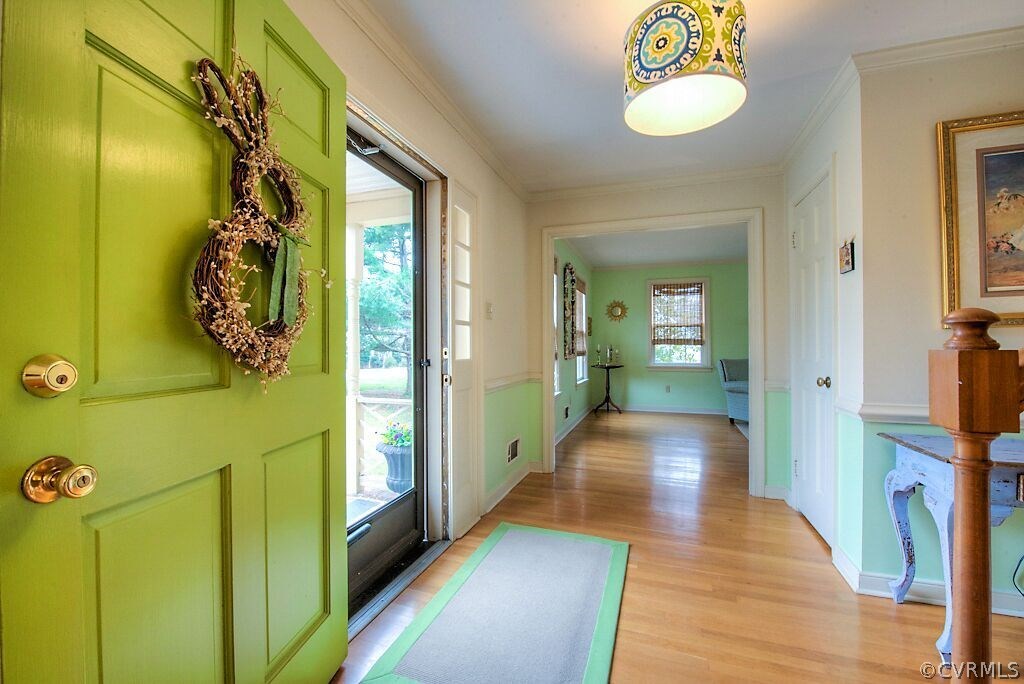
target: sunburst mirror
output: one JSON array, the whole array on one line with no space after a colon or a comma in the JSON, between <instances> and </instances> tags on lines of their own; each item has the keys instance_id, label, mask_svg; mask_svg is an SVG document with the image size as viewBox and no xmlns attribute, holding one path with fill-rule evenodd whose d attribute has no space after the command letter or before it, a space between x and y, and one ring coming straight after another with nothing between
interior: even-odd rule
<instances>
[{"instance_id":1,"label":"sunburst mirror","mask_svg":"<svg viewBox=\"0 0 1024 684\"><path fill-rule=\"evenodd\" d=\"M627 306L620 300L614 300L606 306L606 314L609 319L614 322L618 322L625 318L628 312Z\"/></svg>"}]
</instances>

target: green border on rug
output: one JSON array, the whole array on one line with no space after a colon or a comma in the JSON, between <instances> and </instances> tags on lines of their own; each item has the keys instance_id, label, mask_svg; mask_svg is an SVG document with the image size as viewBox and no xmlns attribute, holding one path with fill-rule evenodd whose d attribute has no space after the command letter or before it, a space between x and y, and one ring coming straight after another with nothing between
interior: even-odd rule
<instances>
[{"instance_id":1,"label":"green border on rug","mask_svg":"<svg viewBox=\"0 0 1024 684\"><path fill-rule=\"evenodd\" d=\"M629 549L629 543L594 536L501 522L418 614L374 665L362 681L384 684L416 684L413 680L395 674L394 670L405 655L442 611L489 553L509 530L515 529L585 540L611 546L612 550L605 587L591 643L584 679L584 684L595 684L609 681L619 612L624 585Z\"/></svg>"}]
</instances>

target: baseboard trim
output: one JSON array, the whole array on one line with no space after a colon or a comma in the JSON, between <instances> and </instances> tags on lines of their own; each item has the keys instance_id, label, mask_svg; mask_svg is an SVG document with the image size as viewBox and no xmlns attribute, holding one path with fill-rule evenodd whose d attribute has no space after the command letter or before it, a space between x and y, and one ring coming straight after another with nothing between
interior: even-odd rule
<instances>
[{"instance_id":1,"label":"baseboard trim","mask_svg":"<svg viewBox=\"0 0 1024 684\"><path fill-rule=\"evenodd\" d=\"M764 498L787 501L789 498L790 492L789 488L778 486L766 485L764 489Z\"/></svg>"},{"instance_id":2,"label":"baseboard trim","mask_svg":"<svg viewBox=\"0 0 1024 684\"><path fill-rule=\"evenodd\" d=\"M861 572L846 555L842 550L837 547L833 549L832 561L834 565L854 592L863 595L893 599L888 583L897 578L891 575ZM946 606L944 582L916 578L906 596L906 601L942 606ZM1013 592L996 590L992 596L992 613L1015 617L1024 617L1024 598Z\"/></svg>"},{"instance_id":3,"label":"baseboard trim","mask_svg":"<svg viewBox=\"0 0 1024 684\"><path fill-rule=\"evenodd\" d=\"M640 405L623 405L622 410L628 412L662 413L677 414L704 415L719 415L723 416L727 415L727 409L711 408L681 408L667 407L655 405L650 406Z\"/></svg>"},{"instance_id":4,"label":"baseboard trim","mask_svg":"<svg viewBox=\"0 0 1024 684\"><path fill-rule=\"evenodd\" d=\"M517 470L512 472L500 486L488 495L484 503L484 508L481 515L488 513L504 499L531 471L529 464L525 464Z\"/></svg>"},{"instance_id":5,"label":"baseboard trim","mask_svg":"<svg viewBox=\"0 0 1024 684\"><path fill-rule=\"evenodd\" d=\"M592 412L589 409L580 415L574 418L572 418L556 433L555 440L556 445L562 441L566 437Z\"/></svg>"},{"instance_id":6,"label":"baseboard trim","mask_svg":"<svg viewBox=\"0 0 1024 684\"><path fill-rule=\"evenodd\" d=\"M835 546L832 550L832 563L841 576L855 593L859 593L860 585L860 572L857 567L841 548Z\"/></svg>"}]
</instances>

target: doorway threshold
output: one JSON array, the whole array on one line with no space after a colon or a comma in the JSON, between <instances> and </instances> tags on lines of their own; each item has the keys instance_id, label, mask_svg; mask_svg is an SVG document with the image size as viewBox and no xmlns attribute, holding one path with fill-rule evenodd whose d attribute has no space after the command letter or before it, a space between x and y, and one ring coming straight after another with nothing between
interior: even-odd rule
<instances>
[{"instance_id":1,"label":"doorway threshold","mask_svg":"<svg viewBox=\"0 0 1024 684\"><path fill-rule=\"evenodd\" d=\"M372 599L368 600L348 621L348 640L351 641L375 618L393 601L453 543L449 540L441 540L432 543L426 548L419 551L418 557L396 576L380 588Z\"/></svg>"}]
</instances>

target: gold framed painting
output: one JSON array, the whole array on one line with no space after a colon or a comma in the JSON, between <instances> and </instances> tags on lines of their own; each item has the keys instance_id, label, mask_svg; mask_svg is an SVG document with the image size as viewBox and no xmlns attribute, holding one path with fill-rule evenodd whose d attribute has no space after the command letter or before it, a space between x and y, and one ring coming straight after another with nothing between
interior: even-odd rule
<instances>
[{"instance_id":1,"label":"gold framed painting","mask_svg":"<svg viewBox=\"0 0 1024 684\"><path fill-rule=\"evenodd\" d=\"M1000 325L1024 325L1024 111L940 122L937 126L943 261L943 315L962 307L979 307L995 311L1001 318Z\"/></svg>"}]
</instances>

